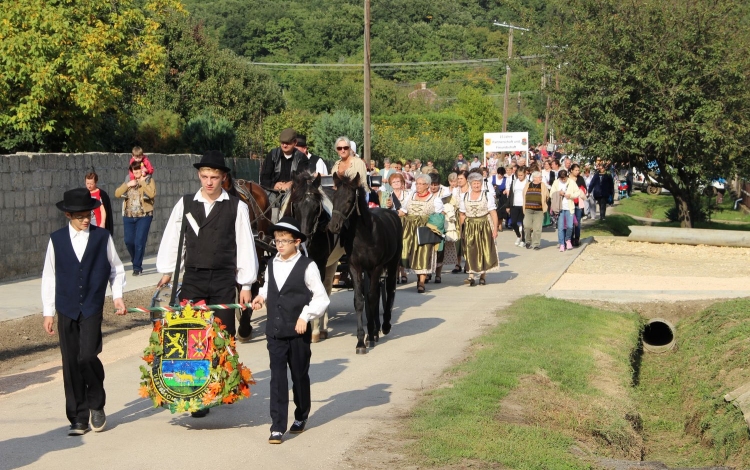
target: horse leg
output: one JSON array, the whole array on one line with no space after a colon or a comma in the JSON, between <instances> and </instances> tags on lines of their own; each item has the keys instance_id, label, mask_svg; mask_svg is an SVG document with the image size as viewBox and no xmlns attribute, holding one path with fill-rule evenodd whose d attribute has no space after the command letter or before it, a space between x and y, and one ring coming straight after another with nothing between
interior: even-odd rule
<instances>
[{"instance_id":1,"label":"horse leg","mask_svg":"<svg viewBox=\"0 0 750 470\"><path fill-rule=\"evenodd\" d=\"M313 337L314 339L317 332L320 341L328 338L328 320L329 322L328 310L327 309L323 316L313 321ZM333 281L336 271L338 263L334 263L325 267L324 286L330 299Z\"/></svg>"},{"instance_id":2,"label":"horse leg","mask_svg":"<svg viewBox=\"0 0 750 470\"><path fill-rule=\"evenodd\" d=\"M367 319L368 335L371 348L375 346L375 342L379 341L379 329L375 329L376 318L379 318L379 299L380 295L379 286L379 270L375 269L374 271L365 276L367 288L366 297L366 305Z\"/></svg>"},{"instance_id":3,"label":"horse leg","mask_svg":"<svg viewBox=\"0 0 750 470\"><path fill-rule=\"evenodd\" d=\"M246 308L244 309L240 309L239 324L237 331L237 338L241 343L249 342L252 338L253 329L251 323L253 308ZM251 298L255 298L259 290L259 283L255 282L251 287ZM242 287L238 285L238 290Z\"/></svg>"},{"instance_id":4,"label":"horse leg","mask_svg":"<svg viewBox=\"0 0 750 470\"><path fill-rule=\"evenodd\" d=\"M399 261L399 256L396 256L394 260L390 261L386 269L386 279L385 283L386 293L386 301L384 305L383 320L382 333L387 336L391 329L391 319L392 309L395 298Z\"/></svg>"},{"instance_id":5,"label":"horse leg","mask_svg":"<svg viewBox=\"0 0 750 470\"><path fill-rule=\"evenodd\" d=\"M352 277L354 292L354 304L358 322L357 333L358 343L357 341L356 352L358 354L367 354L367 348L364 340L365 338L363 323L364 307L364 296L363 294L364 284L362 280L360 271L357 269L350 263L350 273Z\"/></svg>"}]
</instances>

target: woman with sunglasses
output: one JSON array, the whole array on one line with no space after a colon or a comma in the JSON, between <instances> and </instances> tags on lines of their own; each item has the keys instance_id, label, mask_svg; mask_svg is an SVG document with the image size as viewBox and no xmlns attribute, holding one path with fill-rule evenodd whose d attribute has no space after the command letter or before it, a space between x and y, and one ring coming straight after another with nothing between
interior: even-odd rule
<instances>
[{"instance_id":1,"label":"woman with sunglasses","mask_svg":"<svg viewBox=\"0 0 750 470\"><path fill-rule=\"evenodd\" d=\"M355 157L351 149L351 143L348 137L342 136L337 139L334 145L335 150L339 156L339 160L335 162L331 170L331 174L338 173L340 177L345 177L353 178L359 175L359 183L369 196L370 191L367 185L367 167L362 159Z\"/></svg>"}]
</instances>

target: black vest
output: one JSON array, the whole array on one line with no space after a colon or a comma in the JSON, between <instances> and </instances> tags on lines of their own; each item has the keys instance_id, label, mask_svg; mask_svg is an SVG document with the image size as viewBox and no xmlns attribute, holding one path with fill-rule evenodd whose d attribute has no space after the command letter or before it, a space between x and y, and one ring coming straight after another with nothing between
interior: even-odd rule
<instances>
[{"instance_id":1,"label":"black vest","mask_svg":"<svg viewBox=\"0 0 750 470\"><path fill-rule=\"evenodd\" d=\"M91 225L89 229L89 238L81 262L77 258L70 238L68 226L54 232L50 237L54 248L56 285L55 294L55 306L58 313L75 320L81 315L85 318L102 313L107 286L111 271L111 266L107 257L107 249L110 233L105 229Z\"/></svg>"},{"instance_id":2,"label":"black vest","mask_svg":"<svg viewBox=\"0 0 750 470\"><path fill-rule=\"evenodd\" d=\"M229 195L229 200L217 201L206 218L204 204L194 200L195 195L187 195L183 197L184 211L184 218L190 212L200 228L197 236L190 223L187 224L185 231L185 268L214 269L225 269L236 270L237 250L235 224L238 210L239 198Z\"/></svg>"},{"instance_id":3,"label":"black vest","mask_svg":"<svg viewBox=\"0 0 750 470\"><path fill-rule=\"evenodd\" d=\"M267 280L268 286L266 304L267 310L266 335L275 338L283 338L299 336L295 329L297 321L303 309L312 300L312 292L307 288L304 279L306 269L314 261L301 255L296 262L280 291L276 283L273 269L274 265L273 259L268 265L268 271L269 275Z\"/></svg>"},{"instance_id":4,"label":"black vest","mask_svg":"<svg viewBox=\"0 0 750 470\"><path fill-rule=\"evenodd\" d=\"M322 158L314 154L310 154L308 161L308 170L311 174L312 173L316 172L317 164L321 159Z\"/></svg>"},{"instance_id":5,"label":"black vest","mask_svg":"<svg viewBox=\"0 0 750 470\"><path fill-rule=\"evenodd\" d=\"M290 159L285 158L280 148L276 148L272 150L272 160L274 164L274 174L272 182L274 186L278 182L285 182L292 181L296 175L300 172L308 169L308 157L295 148ZM282 169L285 163L288 164L291 159L291 163L288 171L283 171L287 168Z\"/></svg>"}]
</instances>

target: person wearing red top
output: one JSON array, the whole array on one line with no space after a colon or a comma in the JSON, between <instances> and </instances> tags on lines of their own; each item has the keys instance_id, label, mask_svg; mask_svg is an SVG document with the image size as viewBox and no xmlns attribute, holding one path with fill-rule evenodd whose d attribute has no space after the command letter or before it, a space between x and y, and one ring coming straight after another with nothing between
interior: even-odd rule
<instances>
[{"instance_id":1,"label":"person wearing red top","mask_svg":"<svg viewBox=\"0 0 750 470\"><path fill-rule=\"evenodd\" d=\"M144 176L153 176L154 170L153 166L147 156L143 152L142 148L136 145L132 150L131 159L129 163L129 166L136 162L141 162L141 168ZM129 173L129 179L134 181L135 177L131 170Z\"/></svg>"},{"instance_id":2,"label":"person wearing red top","mask_svg":"<svg viewBox=\"0 0 750 470\"><path fill-rule=\"evenodd\" d=\"M111 234L113 234L113 216L110 199L107 193L103 190L97 187L98 179L97 173L92 170L85 174L85 183L86 187L90 192L92 198L102 202L99 206L92 211L94 219L90 222L95 225L106 229Z\"/></svg>"}]
</instances>

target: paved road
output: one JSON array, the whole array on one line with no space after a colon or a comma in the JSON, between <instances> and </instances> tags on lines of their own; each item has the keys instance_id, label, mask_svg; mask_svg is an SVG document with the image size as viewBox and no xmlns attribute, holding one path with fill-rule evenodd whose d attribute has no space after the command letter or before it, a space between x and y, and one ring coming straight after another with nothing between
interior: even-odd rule
<instances>
[{"instance_id":1,"label":"paved road","mask_svg":"<svg viewBox=\"0 0 750 470\"><path fill-rule=\"evenodd\" d=\"M194 419L185 414L173 415L166 410L152 408L149 400L138 398L140 352L147 343L148 331L140 331L105 342L102 358L105 363L108 423L106 432L68 438L59 360L39 365L25 373L0 378L0 469L31 468L57 468L74 464L81 468L143 469L198 468L214 465L250 465L261 468L281 464L291 468L345 468L344 455L372 430L386 425L411 406L422 390L434 383L444 369L463 354L470 340L496 321L494 312L522 296L546 292L583 248L560 254L554 246L556 235L546 231L541 252L514 247L515 236L507 231L498 236L502 272L488 275L488 286L462 286L464 275L445 274L441 285L428 284L427 294L418 295L415 282L399 287L392 332L366 355L355 356L356 317L352 314L352 292L343 291L332 295L332 338L313 346L311 371L313 405L307 432L289 438L280 446L269 445L268 387L269 373L265 341L262 336L237 347L242 360L253 372L258 384L252 388L252 397L231 406L220 406L204 419ZM265 316L260 315L255 325L263 329Z\"/></svg>"}]
</instances>

